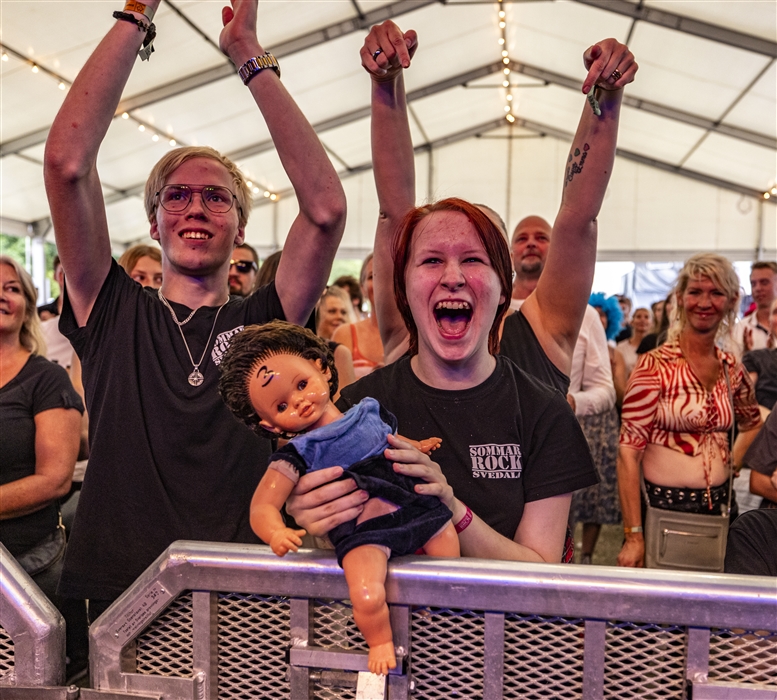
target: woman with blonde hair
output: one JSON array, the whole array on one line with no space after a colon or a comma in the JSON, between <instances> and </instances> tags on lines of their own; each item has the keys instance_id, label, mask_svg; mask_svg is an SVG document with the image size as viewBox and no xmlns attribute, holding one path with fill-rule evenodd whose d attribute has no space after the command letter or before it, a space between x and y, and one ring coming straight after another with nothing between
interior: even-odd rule
<instances>
[{"instance_id":1,"label":"woman with blonde hair","mask_svg":"<svg viewBox=\"0 0 777 700\"><path fill-rule=\"evenodd\" d=\"M675 319L665 344L641 357L630 378L623 404L618 467L618 481L626 540L617 560L621 566L643 567L645 560L645 542L640 497L640 477L643 476L650 506L658 509L715 515L724 514L729 500L729 455L728 434L735 419L745 441L751 441L762 424L751 379L732 354L721 350L717 344L731 332L739 299L739 281L731 263L720 255L705 253L689 257L679 275L675 290ZM732 501L732 518L736 513L736 504Z\"/></svg>"},{"instance_id":2,"label":"woman with blonde hair","mask_svg":"<svg viewBox=\"0 0 777 700\"><path fill-rule=\"evenodd\" d=\"M161 252L159 248L143 244L138 244L126 250L119 259L118 263L134 281L145 287L160 288L162 284L162 269Z\"/></svg>"},{"instance_id":3,"label":"woman with blonde hair","mask_svg":"<svg viewBox=\"0 0 777 700\"><path fill-rule=\"evenodd\" d=\"M81 415L83 406L64 369L45 358L45 346L36 309L36 291L29 275L17 262L7 256L0 256L0 426L0 540L44 592L67 617L68 678L76 670L86 668L86 632L83 626L80 649L77 636L78 626L70 613L78 614L76 601L66 602L57 598L56 589L65 550L65 537L59 514L58 500L68 494L79 448ZM85 609L81 600L80 618L85 626Z\"/></svg>"}]
</instances>

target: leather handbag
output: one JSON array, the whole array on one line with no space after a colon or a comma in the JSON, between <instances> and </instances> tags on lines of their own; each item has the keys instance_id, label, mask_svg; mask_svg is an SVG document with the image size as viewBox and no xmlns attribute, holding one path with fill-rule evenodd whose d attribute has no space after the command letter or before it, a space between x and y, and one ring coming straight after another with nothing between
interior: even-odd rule
<instances>
[{"instance_id":1,"label":"leather handbag","mask_svg":"<svg viewBox=\"0 0 777 700\"><path fill-rule=\"evenodd\" d=\"M723 572L729 525L729 518L733 488L733 467L730 449L728 463L729 479L728 502L723 513L719 515L680 512L650 507L644 480L641 476L641 487L647 506L644 526L645 546L645 568L688 570L704 572ZM728 369L724 365L723 369L726 380L729 400L732 410L732 439L735 416Z\"/></svg>"},{"instance_id":2,"label":"leather handbag","mask_svg":"<svg viewBox=\"0 0 777 700\"><path fill-rule=\"evenodd\" d=\"M58 525L54 531L28 550L15 558L26 572L31 576L44 572L60 560L64 555L66 547L66 534L60 512Z\"/></svg>"}]
</instances>

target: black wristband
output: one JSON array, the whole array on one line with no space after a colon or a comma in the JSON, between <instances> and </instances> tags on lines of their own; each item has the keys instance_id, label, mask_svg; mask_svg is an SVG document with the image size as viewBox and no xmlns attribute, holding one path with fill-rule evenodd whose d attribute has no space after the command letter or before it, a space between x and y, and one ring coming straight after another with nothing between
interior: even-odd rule
<instances>
[{"instance_id":1,"label":"black wristband","mask_svg":"<svg viewBox=\"0 0 777 700\"><path fill-rule=\"evenodd\" d=\"M142 60L147 60L154 51L153 42L156 36L156 28L153 22L146 24L141 20L137 19L134 15L124 12L116 11L112 13L115 19L129 22L134 24L138 27L139 31L145 31L146 35L139 53Z\"/></svg>"}]
</instances>

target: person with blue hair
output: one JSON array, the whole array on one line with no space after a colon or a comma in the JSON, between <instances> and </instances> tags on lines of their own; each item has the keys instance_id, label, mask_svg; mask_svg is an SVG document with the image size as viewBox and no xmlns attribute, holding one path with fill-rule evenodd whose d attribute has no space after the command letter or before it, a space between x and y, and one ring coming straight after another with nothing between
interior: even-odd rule
<instances>
[{"instance_id":1,"label":"person with blue hair","mask_svg":"<svg viewBox=\"0 0 777 700\"><path fill-rule=\"evenodd\" d=\"M600 292L590 294L589 301L589 305L593 306L599 313L604 327L606 336L608 341L612 342L618 334L623 315L616 296L607 297Z\"/></svg>"}]
</instances>

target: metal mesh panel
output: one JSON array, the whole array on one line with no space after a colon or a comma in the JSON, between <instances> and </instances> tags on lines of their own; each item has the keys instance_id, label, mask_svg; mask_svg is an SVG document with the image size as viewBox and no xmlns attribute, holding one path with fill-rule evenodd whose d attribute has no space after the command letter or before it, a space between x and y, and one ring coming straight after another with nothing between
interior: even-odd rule
<instances>
[{"instance_id":1,"label":"metal mesh panel","mask_svg":"<svg viewBox=\"0 0 777 700\"><path fill-rule=\"evenodd\" d=\"M0 678L13 673L15 664L14 659L14 644L10 636L4 628L0 627Z\"/></svg>"},{"instance_id":2,"label":"metal mesh panel","mask_svg":"<svg viewBox=\"0 0 777 700\"><path fill-rule=\"evenodd\" d=\"M193 673L192 614L192 596L190 592L184 592L136 638L136 672L140 674L180 677L191 677Z\"/></svg>"},{"instance_id":3,"label":"metal mesh panel","mask_svg":"<svg viewBox=\"0 0 777 700\"><path fill-rule=\"evenodd\" d=\"M584 647L584 621L579 619L567 619L555 617L523 616L512 614L505 616L504 639L504 672L503 695L504 699L537 700L578 700L582 695Z\"/></svg>"},{"instance_id":4,"label":"metal mesh panel","mask_svg":"<svg viewBox=\"0 0 777 700\"><path fill-rule=\"evenodd\" d=\"M349 601L329 600L318 599L311 601L310 645L326 648L336 648L367 651L368 647L353 619L352 607Z\"/></svg>"},{"instance_id":5,"label":"metal mesh panel","mask_svg":"<svg viewBox=\"0 0 777 700\"><path fill-rule=\"evenodd\" d=\"M710 637L709 666L709 680L759 684L777 684L777 631L758 631L719 629L712 629Z\"/></svg>"},{"instance_id":6,"label":"metal mesh panel","mask_svg":"<svg viewBox=\"0 0 777 700\"><path fill-rule=\"evenodd\" d=\"M324 671L311 673L311 697L315 700L355 700L357 680L358 680L358 674L351 672Z\"/></svg>"},{"instance_id":7,"label":"metal mesh panel","mask_svg":"<svg viewBox=\"0 0 777 700\"><path fill-rule=\"evenodd\" d=\"M682 700L685 696L685 684L684 680L687 644L687 630L679 626L613 622L607 624L605 658L604 697L621 700Z\"/></svg>"},{"instance_id":8,"label":"metal mesh panel","mask_svg":"<svg viewBox=\"0 0 777 700\"><path fill-rule=\"evenodd\" d=\"M218 686L219 700L249 700L260 697L264 699L288 699L290 692L286 651L290 643L290 607L288 598L273 596L245 595L233 593L218 594Z\"/></svg>"},{"instance_id":9,"label":"metal mesh panel","mask_svg":"<svg viewBox=\"0 0 777 700\"><path fill-rule=\"evenodd\" d=\"M413 610L411 618L411 674L414 685L414 698L426 700L458 698L475 699L483 696L484 637L484 613L480 611L456 610L441 608L418 608Z\"/></svg>"}]
</instances>

